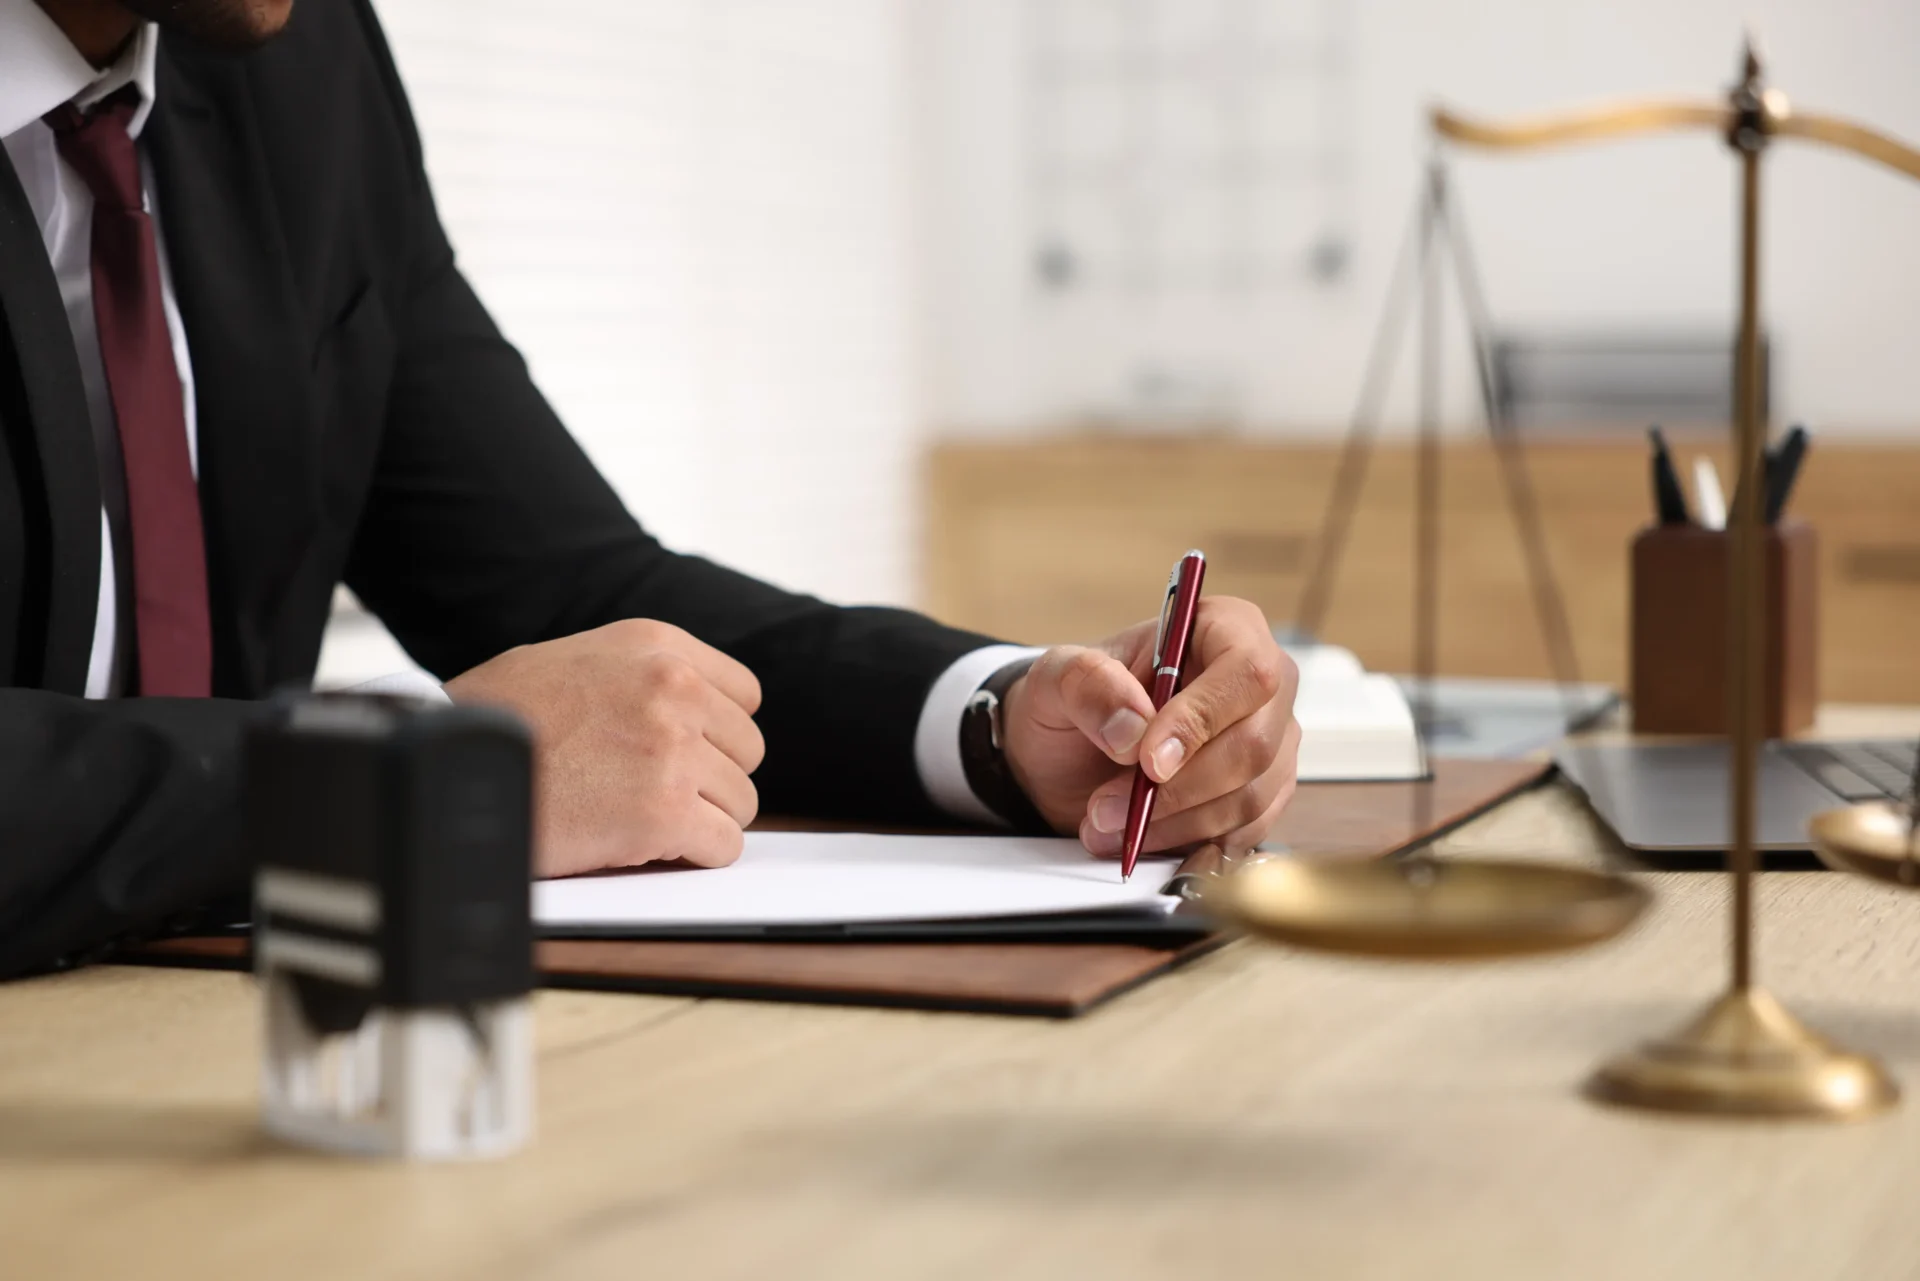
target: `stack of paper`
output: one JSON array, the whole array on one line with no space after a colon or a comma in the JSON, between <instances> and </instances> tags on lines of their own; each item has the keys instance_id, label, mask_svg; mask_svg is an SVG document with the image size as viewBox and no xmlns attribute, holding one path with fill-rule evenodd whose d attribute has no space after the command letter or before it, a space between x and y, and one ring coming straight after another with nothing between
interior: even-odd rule
<instances>
[{"instance_id":1,"label":"stack of paper","mask_svg":"<svg viewBox=\"0 0 1920 1281\"><path fill-rule=\"evenodd\" d=\"M1121 882L1118 862L1094 859L1075 840L1046 838L751 832L740 860L724 868L644 867L633 871L542 882L534 886L535 922L547 930L626 930L680 927L793 926L1008 918L1117 911L1165 915L1181 901L1160 893L1177 865L1170 859L1143 860L1130 882Z\"/></svg>"}]
</instances>

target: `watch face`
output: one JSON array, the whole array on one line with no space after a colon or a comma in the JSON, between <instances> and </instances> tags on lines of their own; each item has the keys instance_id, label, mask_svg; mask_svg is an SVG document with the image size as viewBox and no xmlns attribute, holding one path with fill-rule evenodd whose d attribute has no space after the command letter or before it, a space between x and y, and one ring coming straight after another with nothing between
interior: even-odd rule
<instances>
[{"instance_id":1,"label":"watch face","mask_svg":"<svg viewBox=\"0 0 1920 1281\"><path fill-rule=\"evenodd\" d=\"M993 690L984 688L977 691L968 701L967 712L969 717L984 716L987 726L989 744L996 751L1000 751L1002 746L1001 722L1002 718L1001 701Z\"/></svg>"}]
</instances>

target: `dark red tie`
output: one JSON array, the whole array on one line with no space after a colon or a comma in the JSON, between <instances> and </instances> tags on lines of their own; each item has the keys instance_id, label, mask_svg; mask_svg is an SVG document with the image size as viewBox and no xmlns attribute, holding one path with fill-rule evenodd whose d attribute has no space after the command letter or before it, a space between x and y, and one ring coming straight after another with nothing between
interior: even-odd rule
<instances>
[{"instance_id":1,"label":"dark red tie","mask_svg":"<svg viewBox=\"0 0 1920 1281\"><path fill-rule=\"evenodd\" d=\"M138 99L129 87L84 115L68 104L45 117L56 134L60 154L88 185L94 199L91 229L92 294L99 342L124 462L131 565L135 618L118 622L134 628L138 692L150 696L208 696L211 684L211 644L204 540L197 488L191 465L181 386L163 308L155 229L144 207L139 159L128 126Z\"/></svg>"}]
</instances>

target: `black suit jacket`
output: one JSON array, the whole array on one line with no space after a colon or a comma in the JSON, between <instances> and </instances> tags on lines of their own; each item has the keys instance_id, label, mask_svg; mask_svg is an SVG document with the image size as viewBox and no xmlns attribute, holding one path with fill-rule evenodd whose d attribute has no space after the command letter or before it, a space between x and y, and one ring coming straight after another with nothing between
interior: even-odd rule
<instances>
[{"instance_id":1,"label":"black suit jacket","mask_svg":"<svg viewBox=\"0 0 1920 1281\"><path fill-rule=\"evenodd\" d=\"M509 648L636 616L669 620L744 662L761 678L767 758L756 780L765 809L908 822L932 817L911 750L919 710L939 671L984 640L900 610L838 608L662 548L639 527L563 428L459 272L434 208L406 99L367 0L304 0L281 37L246 58L219 57L163 34L155 109L143 134L196 381L200 474L213 614L215 699L83 701L99 569L98 476L76 356L45 248L16 177L0 152L0 677L0 975L46 965L164 925L246 884L237 839L237 739L257 700L278 686L311 681L334 584L344 579L422 665L445 679Z\"/></svg>"}]
</instances>

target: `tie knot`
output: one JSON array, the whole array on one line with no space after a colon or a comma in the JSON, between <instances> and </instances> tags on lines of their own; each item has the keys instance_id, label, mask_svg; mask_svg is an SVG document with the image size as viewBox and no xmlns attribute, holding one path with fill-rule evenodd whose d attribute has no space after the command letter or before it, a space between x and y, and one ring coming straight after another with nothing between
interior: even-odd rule
<instances>
[{"instance_id":1,"label":"tie knot","mask_svg":"<svg viewBox=\"0 0 1920 1281\"><path fill-rule=\"evenodd\" d=\"M138 158L128 127L140 101L137 89L128 84L84 113L69 102L46 114L44 121L54 131L60 154L84 180L98 205L136 211L144 208Z\"/></svg>"}]
</instances>

